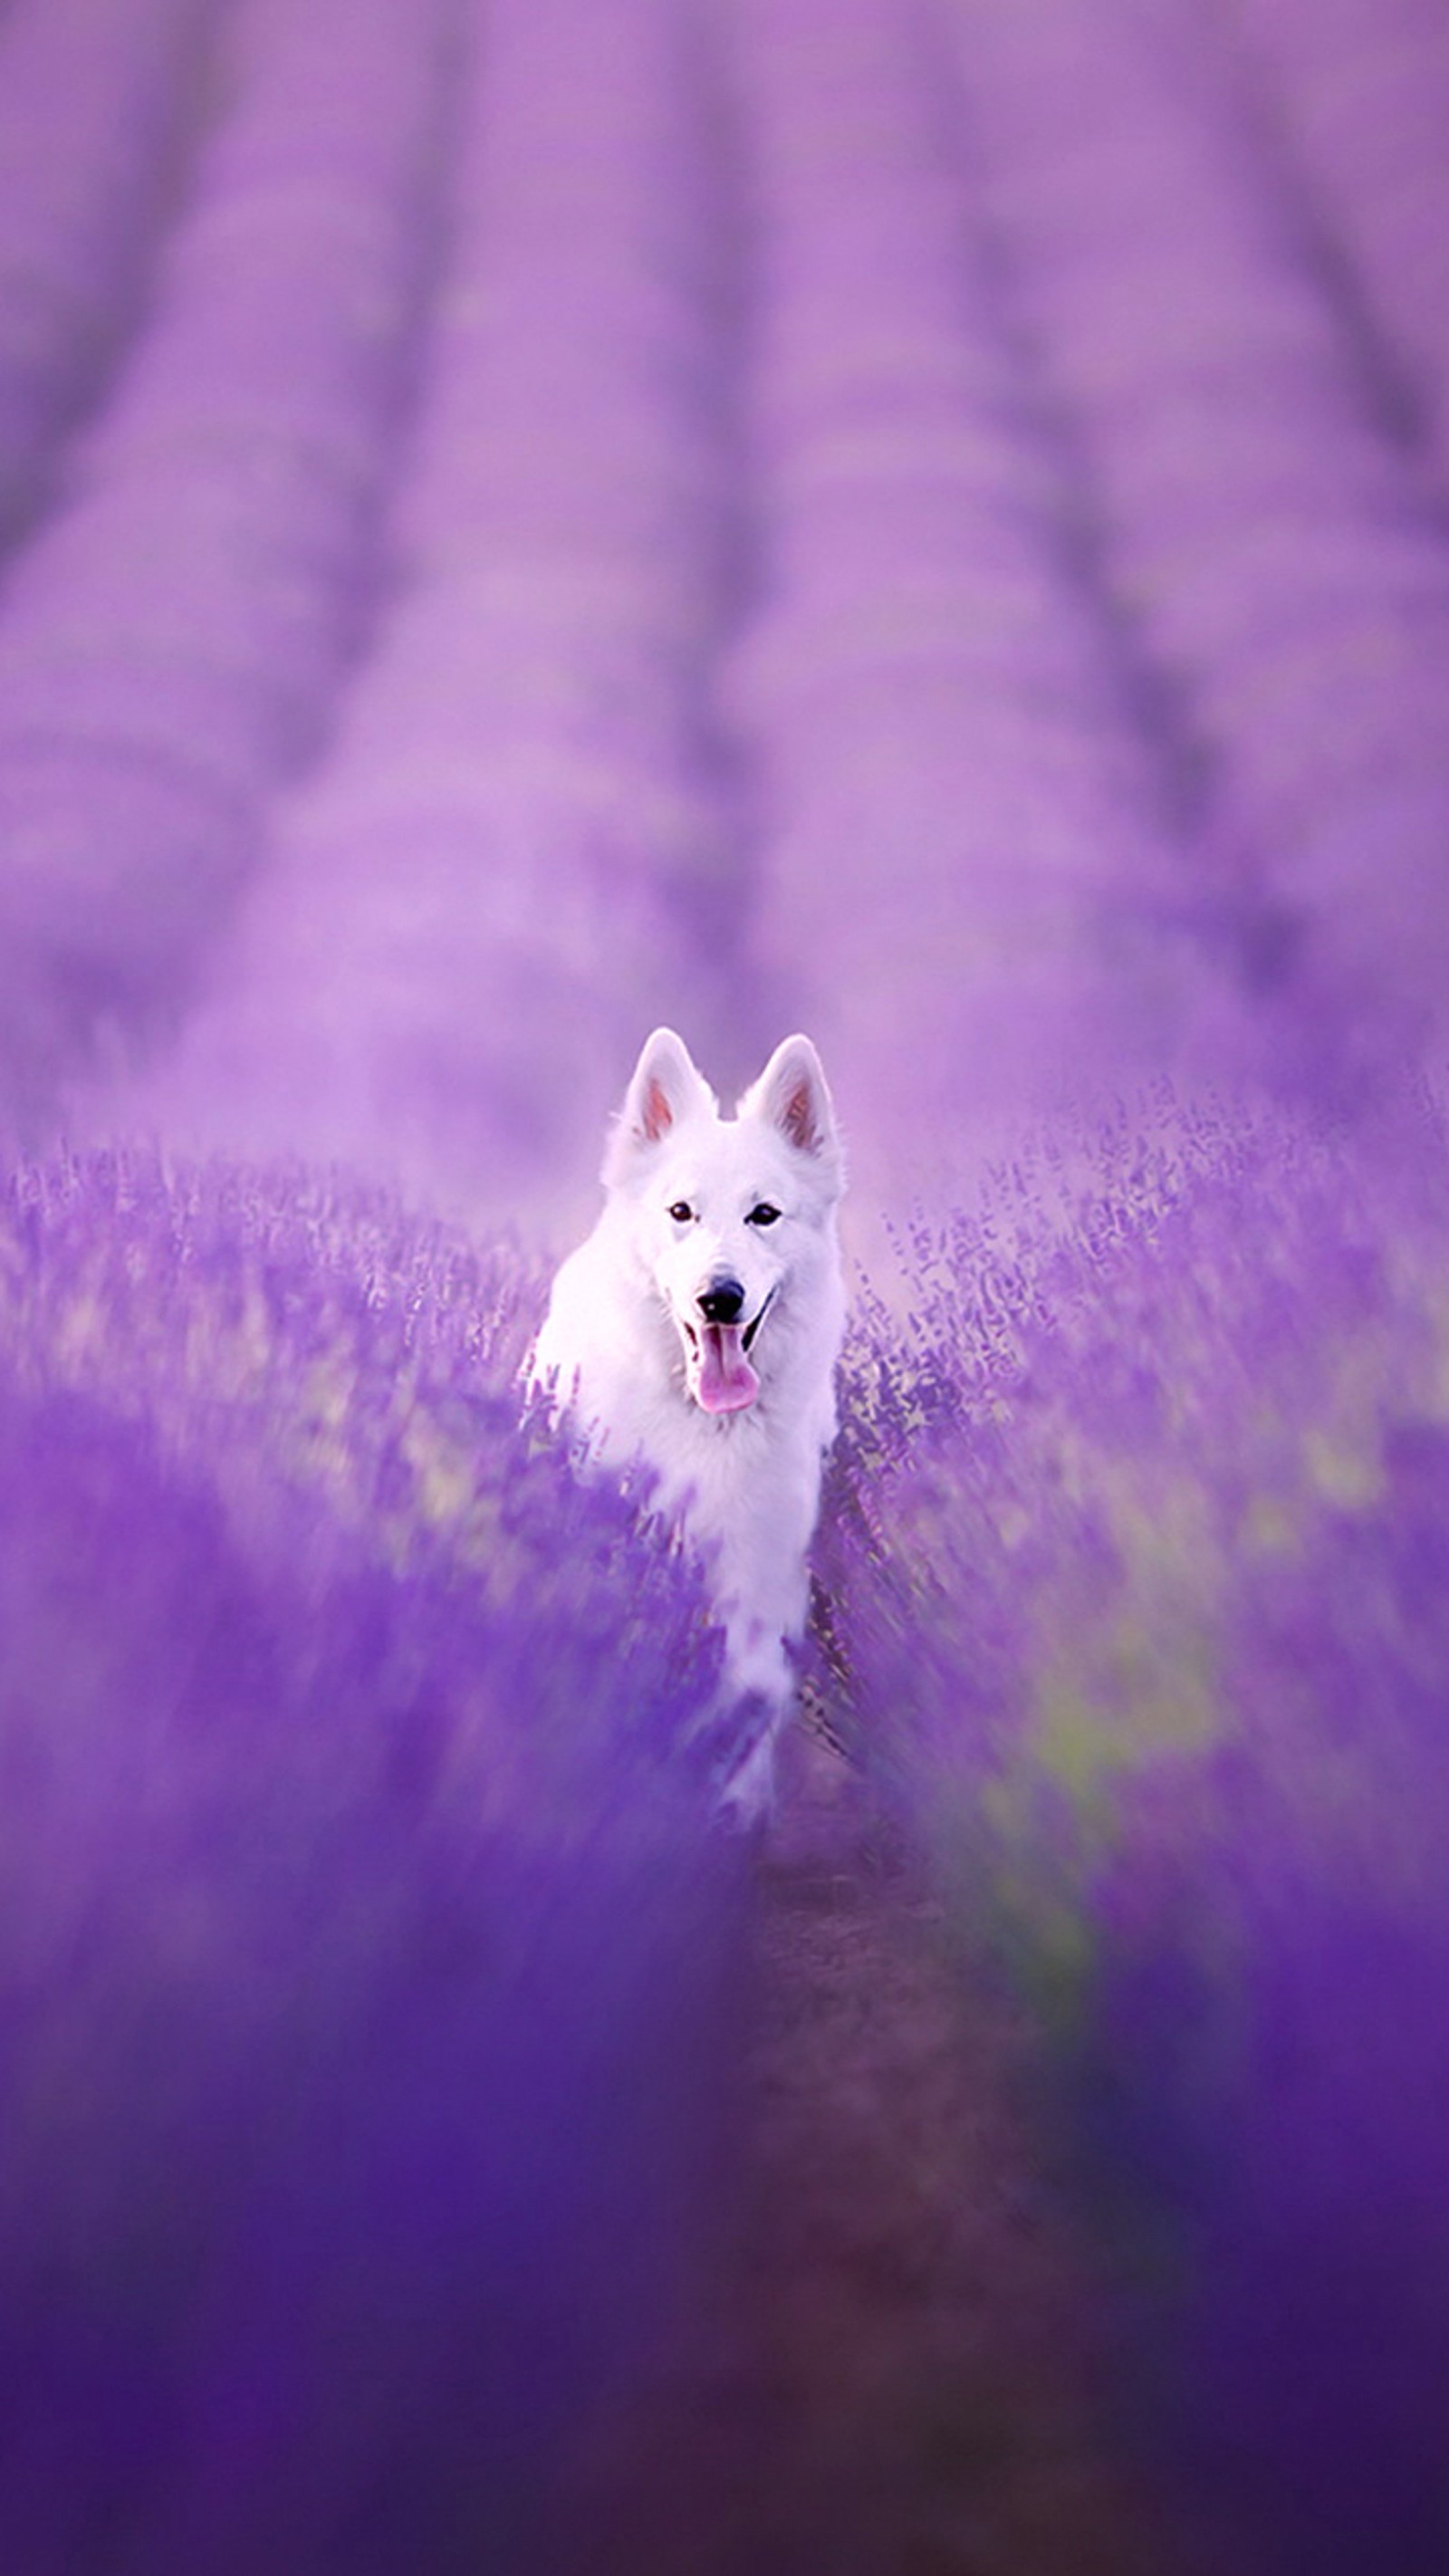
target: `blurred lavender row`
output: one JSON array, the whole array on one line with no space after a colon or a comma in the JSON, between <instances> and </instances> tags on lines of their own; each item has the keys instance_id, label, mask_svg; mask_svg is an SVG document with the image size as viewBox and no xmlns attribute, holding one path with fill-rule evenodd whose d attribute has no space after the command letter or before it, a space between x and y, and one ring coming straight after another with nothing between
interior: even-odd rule
<instances>
[{"instance_id":1,"label":"blurred lavender row","mask_svg":"<svg viewBox=\"0 0 1449 2576\"><path fill-rule=\"evenodd\" d=\"M1214 881L1249 976L1298 989L1303 1041L1336 1059L1362 1044L1414 1044L1439 1023L1447 974L1441 858L1449 825L1449 550L1420 483L1379 415L1388 390L1367 380L1367 355L1303 241L1303 220L1237 89L1211 13L1186 0L1071 0L1024 12L1001 0L950 0L984 187L1027 328L1076 430L1107 571L1174 708L1186 757L1197 756Z\"/></svg>"},{"instance_id":2,"label":"blurred lavender row","mask_svg":"<svg viewBox=\"0 0 1449 2576\"><path fill-rule=\"evenodd\" d=\"M1048 2159L1100 2236L1118 2352L1117 2413L1185 2517L1216 2544L1211 2565L1356 2575L1385 2561L1430 2576L1449 2548L1440 2404L1449 2369L1449 2282L1439 2204L1449 2130L1440 2041L1449 1934L1444 1855L1449 1836L1449 1467L1444 1324L1449 1273L1449 1165L1439 1115L1412 1101L1368 1152L1298 1120L1181 1113L1169 1100L1086 1141L1091 1183L1063 1179L1061 1135L999 1182L980 1214L922 1226L904 1251L910 1319L862 1318L820 1570L833 1604L830 1682L845 1689L853 1747L935 1859L962 1972L979 1975L982 1943L1002 1961L1038 2032L1038 2116Z\"/></svg>"},{"instance_id":3,"label":"blurred lavender row","mask_svg":"<svg viewBox=\"0 0 1449 2576\"><path fill-rule=\"evenodd\" d=\"M1358 319L1385 371L1404 440L1424 459L1442 498L1449 469L1449 175L1444 146L1449 124L1449 25L1431 0L1218 0L1242 41L1244 59L1258 85L1260 112L1301 192L1317 252L1358 300Z\"/></svg>"},{"instance_id":4,"label":"blurred lavender row","mask_svg":"<svg viewBox=\"0 0 1449 2576\"><path fill-rule=\"evenodd\" d=\"M712 1824L710 1724L720 1657L692 1579L627 1499L582 1488L518 1422L514 1378L538 1297L522 1268L280 1172L165 1179L145 1161L19 1167L0 1213L5 1663L0 1692L0 2006L7 2090L0 2234L0 2555L32 2576L45 2571L543 2566L550 2501L585 2414L637 2351L703 2217L730 2071L739 1952L737 1847Z\"/></svg>"},{"instance_id":5,"label":"blurred lavender row","mask_svg":"<svg viewBox=\"0 0 1449 2576\"><path fill-rule=\"evenodd\" d=\"M38 502L74 425L104 388L109 363L144 309L155 242L179 184L201 98L211 0L16 0L0 25L0 432L0 537L8 544Z\"/></svg>"},{"instance_id":6,"label":"blurred lavender row","mask_svg":"<svg viewBox=\"0 0 1449 2576\"><path fill-rule=\"evenodd\" d=\"M224 931L268 795L315 744L376 574L372 519L381 486L396 464L409 352L440 219L435 180L447 63L448 1L366 0L362 8L300 9L290 0L239 0L212 71L221 102L154 287L145 325L58 503L13 565L0 610L0 778L3 1055L13 1088L45 1097L69 1062L117 1060L148 1027L171 1025L204 953Z\"/></svg>"},{"instance_id":7,"label":"blurred lavender row","mask_svg":"<svg viewBox=\"0 0 1449 2576\"><path fill-rule=\"evenodd\" d=\"M614 1091L647 1020L673 1015L730 1080L792 1019L861 1069L851 1120L866 1188L901 1197L897 1059L912 1051L916 1172L969 1167L972 1140L1002 1112L1148 1063L1355 1085L1381 1057L1442 1042L1449 561L1436 503L1436 26L1400 0L1383 51L1352 0L1311 18L1289 0L851 0L844 10L733 0L553 0L533 10L377 0L337 18L293 0L240 0L218 20L201 104L192 12L76 13L67 58L90 82L55 86L31 6L6 22L30 135L51 123L75 200L16 182L14 222L124 352L74 318L9 367L41 509L0 600L0 916L7 930L7 1091L32 1113L263 1148L294 1137L493 1214L583 1178L577 1100ZM195 163L152 259L162 134ZM1368 58L1378 85L1361 133L1344 101ZM67 122L86 116L115 143L114 176Z\"/></svg>"},{"instance_id":8,"label":"blurred lavender row","mask_svg":"<svg viewBox=\"0 0 1449 2576\"><path fill-rule=\"evenodd\" d=\"M760 512L760 579L724 683L754 794L761 862L758 941L783 1024L802 1018L859 1090L907 1104L894 1145L918 1176L971 1103L1050 1096L1082 1062L1112 1008L1152 1054L1152 979L1167 980L1149 930L1170 908L1176 852L1155 746L1135 732L1101 603L1079 576L1063 458L1006 335L966 175L953 156L948 59L927 12L884 0L801 7L792 0L741 0L726 16L758 300L746 373Z\"/></svg>"}]
</instances>

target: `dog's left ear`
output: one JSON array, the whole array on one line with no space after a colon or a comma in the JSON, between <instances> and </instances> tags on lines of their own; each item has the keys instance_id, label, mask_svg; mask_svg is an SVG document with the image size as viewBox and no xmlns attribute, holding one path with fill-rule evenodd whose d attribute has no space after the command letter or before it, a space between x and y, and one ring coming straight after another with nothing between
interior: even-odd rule
<instances>
[{"instance_id":1,"label":"dog's left ear","mask_svg":"<svg viewBox=\"0 0 1449 2576\"><path fill-rule=\"evenodd\" d=\"M739 1102L739 1116L760 1119L774 1126L789 1145L839 1174L842 1163L841 1142L830 1095L816 1049L807 1036L797 1034L785 1039L775 1050L761 1075Z\"/></svg>"}]
</instances>

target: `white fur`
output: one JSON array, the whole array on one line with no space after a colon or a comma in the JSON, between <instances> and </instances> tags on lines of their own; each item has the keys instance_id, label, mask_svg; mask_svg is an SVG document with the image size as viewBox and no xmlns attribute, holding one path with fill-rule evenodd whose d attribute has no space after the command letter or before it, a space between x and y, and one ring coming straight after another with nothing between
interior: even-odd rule
<instances>
[{"instance_id":1,"label":"white fur","mask_svg":"<svg viewBox=\"0 0 1449 2576\"><path fill-rule=\"evenodd\" d=\"M679 1517L702 1558L726 1637L728 1678L735 1691L762 1695L770 1717L761 1751L731 1795L748 1808L768 1794L773 1735L794 1693L789 1648L804 1634L808 1605L808 1551L817 1516L823 1458L836 1430L834 1376L846 1310L836 1218L844 1180L840 1140L819 1060L808 1038L786 1038L728 1120L678 1037L662 1028L646 1041L605 1155L605 1206L591 1236L561 1265L528 1372L593 1468L621 1470L641 1460L654 1473L662 1506ZM727 1280L742 1288L741 1326L759 1318L747 1357L759 1391L742 1409L711 1413L700 1403L700 1295ZM775 1223L758 1221L764 1208L779 1210Z\"/></svg>"}]
</instances>

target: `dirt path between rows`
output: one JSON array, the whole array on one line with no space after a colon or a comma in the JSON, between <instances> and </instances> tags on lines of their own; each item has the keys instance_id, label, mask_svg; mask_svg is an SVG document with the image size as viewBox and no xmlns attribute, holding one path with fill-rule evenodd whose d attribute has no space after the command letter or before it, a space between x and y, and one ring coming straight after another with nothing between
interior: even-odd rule
<instances>
[{"instance_id":1,"label":"dirt path between rows","mask_svg":"<svg viewBox=\"0 0 1449 2576\"><path fill-rule=\"evenodd\" d=\"M726 2241L646 2387L597 2432L582 2486L581 2576L985 2576L1187 2576L1179 2549L1108 2452L1094 2417L1090 2279L1064 2213L1037 2177L1011 2094L1020 2033L989 1981L965 1996L945 1970L931 1897L844 1762L801 1729L790 1749L779 1816L757 1864L758 2015L749 2064L743 2186Z\"/></svg>"}]
</instances>

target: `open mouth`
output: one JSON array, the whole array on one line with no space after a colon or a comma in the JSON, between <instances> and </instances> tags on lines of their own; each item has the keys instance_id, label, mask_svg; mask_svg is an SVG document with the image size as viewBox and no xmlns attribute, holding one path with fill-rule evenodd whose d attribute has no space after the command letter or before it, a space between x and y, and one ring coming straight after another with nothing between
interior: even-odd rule
<instances>
[{"instance_id":1,"label":"open mouth","mask_svg":"<svg viewBox=\"0 0 1449 2576\"><path fill-rule=\"evenodd\" d=\"M748 1325L682 1321L686 1344L686 1380L690 1394L706 1413L719 1414L742 1410L753 1404L759 1392L759 1380L748 1356L775 1293L772 1289Z\"/></svg>"}]
</instances>

